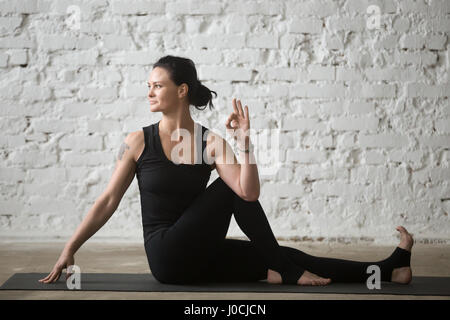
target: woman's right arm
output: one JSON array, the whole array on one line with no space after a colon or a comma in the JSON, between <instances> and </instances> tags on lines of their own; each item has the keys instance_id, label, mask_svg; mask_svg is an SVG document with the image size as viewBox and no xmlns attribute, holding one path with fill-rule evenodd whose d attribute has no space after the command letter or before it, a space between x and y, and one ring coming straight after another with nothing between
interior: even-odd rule
<instances>
[{"instance_id":1,"label":"woman's right arm","mask_svg":"<svg viewBox=\"0 0 450 320\"><path fill-rule=\"evenodd\" d=\"M102 194L97 200L82 221L64 248L52 270L45 278L39 280L39 282L50 283L58 280L61 274L63 269L67 269L66 274L66 280L70 274L68 267L75 264L74 255L81 245L103 226L115 210L111 207L110 201L106 195Z\"/></svg>"},{"instance_id":2,"label":"woman's right arm","mask_svg":"<svg viewBox=\"0 0 450 320\"><path fill-rule=\"evenodd\" d=\"M63 251L68 254L74 255L78 249L82 246L82 244L95 234L110 218L117 208L114 204L111 198L107 193L103 193L95 202L84 218L81 223L77 228L72 236L66 244Z\"/></svg>"},{"instance_id":3,"label":"woman's right arm","mask_svg":"<svg viewBox=\"0 0 450 320\"><path fill-rule=\"evenodd\" d=\"M117 158L116 166L110 181L106 189L97 199L72 236L66 244L60 256L51 273L45 278L38 281L46 283L57 281L59 278L63 269L74 263L74 255L76 251L108 221L117 208L126 190L134 179L136 164L135 160L136 148L140 148L142 144L142 136L137 132L133 132L126 137L120 148Z\"/></svg>"}]
</instances>

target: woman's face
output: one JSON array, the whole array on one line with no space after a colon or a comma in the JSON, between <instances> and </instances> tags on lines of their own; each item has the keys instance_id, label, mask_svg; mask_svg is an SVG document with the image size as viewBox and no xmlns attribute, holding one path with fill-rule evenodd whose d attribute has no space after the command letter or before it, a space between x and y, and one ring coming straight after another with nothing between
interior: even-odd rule
<instances>
[{"instance_id":1,"label":"woman's face","mask_svg":"<svg viewBox=\"0 0 450 320\"><path fill-rule=\"evenodd\" d=\"M163 68L159 67L156 67L151 71L148 83L149 92L148 93L148 97L150 104L150 111L155 112L161 111L170 112L172 108L178 108L180 104L182 99L182 95L180 95L183 91L183 86L178 86L170 79L167 71Z\"/></svg>"}]
</instances>

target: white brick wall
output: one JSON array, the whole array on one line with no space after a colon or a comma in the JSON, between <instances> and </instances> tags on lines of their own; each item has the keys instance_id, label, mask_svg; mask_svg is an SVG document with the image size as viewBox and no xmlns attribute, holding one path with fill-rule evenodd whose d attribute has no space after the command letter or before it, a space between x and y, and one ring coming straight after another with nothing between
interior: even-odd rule
<instances>
[{"instance_id":1,"label":"white brick wall","mask_svg":"<svg viewBox=\"0 0 450 320\"><path fill-rule=\"evenodd\" d=\"M160 119L160 114L153 114L148 110L146 81L152 65L160 57L167 54L187 56L196 63L200 79L218 94L215 111L192 111L193 118L219 133L224 134L223 122L231 111L231 99L236 96L249 106L252 128L280 130L279 159L280 168L272 176L261 176L262 192L260 200L276 236L280 239L382 243L391 245L397 243L395 225L405 225L418 241L446 243L450 238L450 103L449 66L450 0L282 0L174 1L113 0L2 0L0 4L0 128L3 133L0 139L0 238L24 240L68 239L108 183L120 145L126 135ZM117 211L93 239L104 239L142 241L139 194L136 178L126 193ZM380 25L369 29L369 4L380 8ZM79 9L79 29L68 12L70 5ZM244 236L233 219L229 236ZM214 171L210 183L218 176Z\"/></svg>"}]
</instances>

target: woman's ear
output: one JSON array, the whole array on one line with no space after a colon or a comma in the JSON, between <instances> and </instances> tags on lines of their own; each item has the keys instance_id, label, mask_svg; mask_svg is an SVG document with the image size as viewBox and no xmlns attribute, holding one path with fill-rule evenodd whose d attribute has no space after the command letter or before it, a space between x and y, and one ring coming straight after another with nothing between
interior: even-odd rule
<instances>
[{"instance_id":1,"label":"woman's ear","mask_svg":"<svg viewBox=\"0 0 450 320\"><path fill-rule=\"evenodd\" d=\"M178 87L178 95L180 99L185 98L183 97L187 97L188 93L188 88L187 84L183 83Z\"/></svg>"}]
</instances>

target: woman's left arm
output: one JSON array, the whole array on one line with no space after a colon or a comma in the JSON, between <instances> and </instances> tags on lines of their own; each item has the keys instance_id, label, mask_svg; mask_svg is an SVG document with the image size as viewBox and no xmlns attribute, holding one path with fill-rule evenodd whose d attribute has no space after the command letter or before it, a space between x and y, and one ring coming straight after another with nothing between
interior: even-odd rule
<instances>
[{"instance_id":1,"label":"woman's left arm","mask_svg":"<svg viewBox=\"0 0 450 320\"><path fill-rule=\"evenodd\" d=\"M227 129L232 130L238 130L233 133L233 135L236 141L238 152L238 156L241 170L240 175L241 188L248 198L253 199L252 201L258 200L260 193L260 187L259 176L255 156L254 158L253 147L250 140L250 125L248 108L247 104L244 111L240 100L238 100L236 106L236 99L233 99L233 103L234 113L231 114L227 120L226 125ZM230 126L233 122L234 126Z\"/></svg>"},{"instance_id":2,"label":"woman's left arm","mask_svg":"<svg viewBox=\"0 0 450 320\"><path fill-rule=\"evenodd\" d=\"M256 161L252 149L250 149L249 152L238 152L239 159L241 172L240 173L240 177L241 187L243 191L252 202L258 200L260 193L260 187L259 176ZM242 150L248 150L250 143L249 138L246 143L241 145L242 144L238 143L238 147Z\"/></svg>"}]
</instances>

